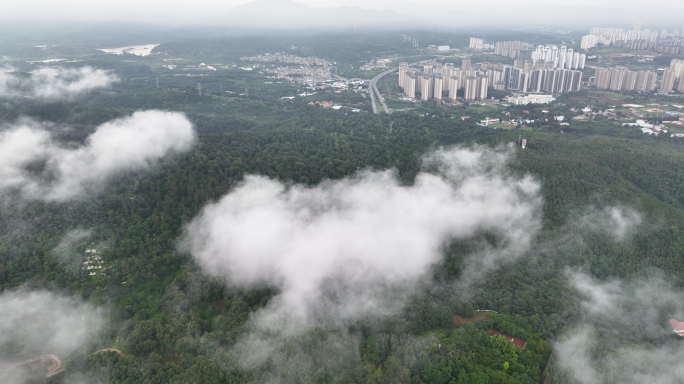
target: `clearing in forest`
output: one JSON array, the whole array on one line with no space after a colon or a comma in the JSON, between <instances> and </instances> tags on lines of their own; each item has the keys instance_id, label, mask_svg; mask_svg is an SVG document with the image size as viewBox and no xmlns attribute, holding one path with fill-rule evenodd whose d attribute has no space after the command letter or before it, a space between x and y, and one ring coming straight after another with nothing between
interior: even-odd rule
<instances>
[{"instance_id":1,"label":"clearing in forest","mask_svg":"<svg viewBox=\"0 0 684 384\"><path fill-rule=\"evenodd\" d=\"M477 312L474 317L469 318L465 318L457 315L455 315L453 321L453 325L454 327L462 325L468 323L468 322L477 321L487 320L491 318L491 313L489 312Z\"/></svg>"}]
</instances>

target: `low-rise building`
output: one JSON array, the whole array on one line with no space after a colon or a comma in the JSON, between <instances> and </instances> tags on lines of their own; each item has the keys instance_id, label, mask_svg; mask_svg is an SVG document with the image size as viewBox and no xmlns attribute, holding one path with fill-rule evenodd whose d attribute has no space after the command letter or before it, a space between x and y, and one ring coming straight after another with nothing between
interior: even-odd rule
<instances>
[{"instance_id":1,"label":"low-rise building","mask_svg":"<svg viewBox=\"0 0 684 384\"><path fill-rule=\"evenodd\" d=\"M678 322L677 320L673 319L669 319L669 322L673 329L674 333L680 336L684 336L684 323L682 322Z\"/></svg>"}]
</instances>

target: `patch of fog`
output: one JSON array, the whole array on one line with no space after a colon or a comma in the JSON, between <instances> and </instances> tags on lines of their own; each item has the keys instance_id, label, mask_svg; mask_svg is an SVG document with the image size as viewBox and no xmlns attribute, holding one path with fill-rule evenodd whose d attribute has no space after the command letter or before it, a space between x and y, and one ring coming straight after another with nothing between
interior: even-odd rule
<instances>
[{"instance_id":1,"label":"patch of fog","mask_svg":"<svg viewBox=\"0 0 684 384\"><path fill-rule=\"evenodd\" d=\"M97 49L104 52L112 54L121 55L125 53L131 54L139 56L146 56L150 55L152 50L160 44L148 44L146 45L126 46L122 47L106 49Z\"/></svg>"},{"instance_id":2,"label":"patch of fog","mask_svg":"<svg viewBox=\"0 0 684 384\"><path fill-rule=\"evenodd\" d=\"M28 61L27 62L27 63L32 64L37 64L41 63L46 64L58 62L65 61L65 59L46 59L46 60Z\"/></svg>"}]
</instances>

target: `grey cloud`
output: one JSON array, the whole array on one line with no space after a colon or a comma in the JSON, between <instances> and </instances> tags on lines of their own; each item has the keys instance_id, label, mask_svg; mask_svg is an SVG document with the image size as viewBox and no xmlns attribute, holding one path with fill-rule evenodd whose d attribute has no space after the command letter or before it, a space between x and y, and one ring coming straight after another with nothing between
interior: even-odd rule
<instances>
[{"instance_id":1,"label":"grey cloud","mask_svg":"<svg viewBox=\"0 0 684 384\"><path fill-rule=\"evenodd\" d=\"M29 381L34 375L20 365L21 362L43 355L53 354L63 362L91 341L101 331L103 324L101 310L73 299L45 291L30 292L20 290L0 294L0 365L0 382L19 384Z\"/></svg>"},{"instance_id":2,"label":"grey cloud","mask_svg":"<svg viewBox=\"0 0 684 384\"><path fill-rule=\"evenodd\" d=\"M323 324L343 324L366 316L396 313L405 303L405 299L440 259L442 248L448 240L469 238L485 231L496 234L501 240L500 248L492 249L493 255L472 255L478 258L491 258L480 267L489 268L495 264L495 257L513 259L526 249L539 226L539 186L531 177L515 177L506 172L506 163L513 153L512 147L495 150L479 147L473 149L438 150L425 157L425 171L420 173L412 186L402 186L393 171L364 171L352 177L336 181L326 181L317 186L287 185L264 177L248 176L242 184L215 204L208 205L188 226L185 245L205 271L213 275L227 277L230 283L245 287L275 285L280 291L254 319L255 327L264 331L288 335Z\"/></svg>"},{"instance_id":3,"label":"grey cloud","mask_svg":"<svg viewBox=\"0 0 684 384\"><path fill-rule=\"evenodd\" d=\"M684 368L679 364L684 358L684 353L672 334L667 318L684 319L684 294L657 275L628 282L615 281L599 282L582 273L573 272L568 275L570 283L584 298L581 303L581 320L578 326L563 337L554 347L555 362L562 372L570 377L573 382L584 384L613 383L679 383L684 372Z\"/></svg>"},{"instance_id":4,"label":"grey cloud","mask_svg":"<svg viewBox=\"0 0 684 384\"><path fill-rule=\"evenodd\" d=\"M42 68L31 71L26 77L16 73L10 68L0 69L0 97L30 97L46 99L69 99L97 88L107 87L118 80L117 76L98 69L86 67L72 69L66 68Z\"/></svg>"},{"instance_id":5,"label":"grey cloud","mask_svg":"<svg viewBox=\"0 0 684 384\"><path fill-rule=\"evenodd\" d=\"M611 206L598 209L592 206L586 209L584 213L579 217L573 220L572 225L583 230L587 230L592 232L605 233L613 237L614 241L622 241L627 239L636 232L642 222L642 215L632 208L623 206Z\"/></svg>"},{"instance_id":6,"label":"grey cloud","mask_svg":"<svg viewBox=\"0 0 684 384\"><path fill-rule=\"evenodd\" d=\"M14 193L27 200L65 201L79 197L87 193L101 190L108 180L122 171L147 169L162 157L175 152L187 151L194 143L195 135L191 122L181 113L157 111L142 111L125 118L115 120L102 124L79 148L69 148L55 141L49 132L38 123L24 122L0 132L0 192Z\"/></svg>"},{"instance_id":7,"label":"grey cloud","mask_svg":"<svg viewBox=\"0 0 684 384\"><path fill-rule=\"evenodd\" d=\"M85 230L80 228L69 231L65 234L60 241L60 243L53 249L53 253L57 256L60 263L67 271L76 272L82 267L83 258L75 253L75 248L79 242L88 238L92 235L92 230Z\"/></svg>"}]
</instances>

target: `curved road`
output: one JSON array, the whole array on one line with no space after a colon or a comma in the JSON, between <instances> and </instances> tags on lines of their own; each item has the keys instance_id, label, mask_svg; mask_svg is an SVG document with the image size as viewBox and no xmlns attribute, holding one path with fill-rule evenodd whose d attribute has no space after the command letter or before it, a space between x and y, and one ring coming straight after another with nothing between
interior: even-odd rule
<instances>
[{"instance_id":1,"label":"curved road","mask_svg":"<svg viewBox=\"0 0 684 384\"><path fill-rule=\"evenodd\" d=\"M377 83L379 79L380 79L384 76L397 70L396 67L395 69L391 69L387 71L383 72L372 79L369 85L369 92L371 96L371 100L373 111L373 113L378 114L377 107L375 103L375 99L374 94L377 94L378 98L382 105L385 112L389 114L390 113L384 99L379 91L377 87Z\"/></svg>"}]
</instances>

